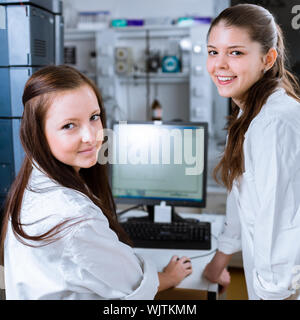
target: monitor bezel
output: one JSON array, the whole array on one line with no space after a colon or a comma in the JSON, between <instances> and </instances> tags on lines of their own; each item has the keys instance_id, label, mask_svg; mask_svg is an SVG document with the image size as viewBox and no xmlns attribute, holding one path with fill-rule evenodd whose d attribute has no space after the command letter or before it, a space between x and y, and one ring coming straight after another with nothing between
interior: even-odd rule
<instances>
[{"instance_id":1,"label":"monitor bezel","mask_svg":"<svg viewBox=\"0 0 300 320\"><path fill-rule=\"evenodd\" d=\"M164 125L183 126L204 127L204 159L203 182L203 198L201 202L188 200L172 200L164 198L155 199L151 198L133 198L119 197L113 196L114 200L116 204L122 204L143 205L148 206L159 205L162 201L166 201L166 205L177 207L187 207L204 208L206 207L207 193L207 169L208 147L208 122L191 122L183 121L185 122L163 121L112 121L112 128L113 130L115 125L119 125L121 123L131 124L152 125ZM109 166L109 173L111 190L113 190L112 187L113 166L111 163Z\"/></svg>"}]
</instances>

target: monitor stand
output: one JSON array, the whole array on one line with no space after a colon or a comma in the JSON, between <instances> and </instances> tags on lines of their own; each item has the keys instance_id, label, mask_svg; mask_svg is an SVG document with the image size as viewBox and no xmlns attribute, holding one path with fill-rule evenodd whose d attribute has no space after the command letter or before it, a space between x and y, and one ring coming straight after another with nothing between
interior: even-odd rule
<instances>
[{"instance_id":1,"label":"monitor stand","mask_svg":"<svg viewBox=\"0 0 300 320\"><path fill-rule=\"evenodd\" d=\"M154 217L155 213L155 206L153 205L146 205L148 214L146 217L137 217L129 218L130 221L146 221L153 222L155 221ZM175 212L175 207L173 206L171 206L171 222L198 222L198 220L194 219L185 219L183 218Z\"/></svg>"}]
</instances>

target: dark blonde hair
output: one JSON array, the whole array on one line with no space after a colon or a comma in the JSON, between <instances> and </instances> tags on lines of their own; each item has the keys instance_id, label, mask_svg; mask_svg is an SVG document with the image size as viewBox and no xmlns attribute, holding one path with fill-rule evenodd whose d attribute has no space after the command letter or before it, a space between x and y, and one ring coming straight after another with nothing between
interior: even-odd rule
<instances>
[{"instance_id":1,"label":"dark blonde hair","mask_svg":"<svg viewBox=\"0 0 300 320\"><path fill-rule=\"evenodd\" d=\"M244 136L251 122L258 114L268 98L276 89L280 87L284 88L288 95L299 101L299 86L296 78L292 73L287 70L287 59L283 36L281 28L276 23L271 13L261 6L249 4L241 4L227 8L223 11L213 20L209 30L207 38L214 27L220 23L224 23L225 27L236 27L244 29L249 35L251 40L257 42L261 45L262 54L266 54L270 48L276 48L278 55L276 61L272 67L263 75L261 79L254 83L247 93L243 107L243 113L238 119L239 107L232 101L232 114L228 119L228 124L227 128L228 134L227 144L223 156L214 171L214 177L217 182L222 182L228 190L231 190L232 186L234 180L241 176L244 171L244 161L243 150Z\"/></svg>"},{"instance_id":2,"label":"dark blonde hair","mask_svg":"<svg viewBox=\"0 0 300 320\"><path fill-rule=\"evenodd\" d=\"M100 93L94 83L76 69L65 65L57 66L52 65L42 68L31 76L26 83L22 99L23 100L24 110L21 124L20 135L21 141L26 155L20 171L12 185L6 200L1 237L1 253L3 258L4 243L8 222L8 220L11 220L13 231L18 240L27 245L30 245L23 240L30 240L39 242L43 245L56 241L62 233L66 225L71 226L70 221L65 221L42 234L37 236L27 235L23 229L20 217L21 207L24 192L31 174L34 161L36 161L40 168L52 179L56 181L62 186L76 190L86 195L93 203L99 207L107 218L111 229L115 231L121 241L129 244L129 239L118 223L116 216L115 205L109 184L107 169L107 165L96 164L90 168L80 170L79 174L70 166L61 162L54 157L51 152L45 136L44 129L46 113L54 97L62 92L76 89L84 85L88 85L96 95L101 112L100 115L103 127L106 127L105 111L103 105Z\"/></svg>"}]
</instances>

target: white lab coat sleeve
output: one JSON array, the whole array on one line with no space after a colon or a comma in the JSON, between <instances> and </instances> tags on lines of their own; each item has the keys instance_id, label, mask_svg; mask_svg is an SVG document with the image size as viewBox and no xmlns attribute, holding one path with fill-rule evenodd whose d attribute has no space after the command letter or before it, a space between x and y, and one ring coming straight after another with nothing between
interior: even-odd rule
<instances>
[{"instance_id":1,"label":"white lab coat sleeve","mask_svg":"<svg viewBox=\"0 0 300 320\"><path fill-rule=\"evenodd\" d=\"M65 280L68 284L75 292L86 293L93 293L98 295L100 299L141 299L139 300L153 299L157 291L159 285L158 274L156 267L151 261L147 261L136 255L131 247L119 241L117 236L110 228L106 217L100 212L96 212L98 217L94 216L86 221L79 224L77 228L73 231L64 250L62 260L62 269L65 276ZM87 210L96 210L90 206Z\"/></svg>"},{"instance_id":2,"label":"white lab coat sleeve","mask_svg":"<svg viewBox=\"0 0 300 320\"><path fill-rule=\"evenodd\" d=\"M277 119L273 119L265 123L253 127L251 140L254 142L251 148L252 155L254 180L258 202L257 210L255 214L254 233L254 255L253 284L256 294L263 299L279 300L287 298L295 292L292 285L293 271L294 266L300 264L300 246L299 242L300 226L300 186L299 182L300 174L300 161L299 157L300 149L300 134L290 124Z\"/></svg>"},{"instance_id":3,"label":"white lab coat sleeve","mask_svg":"<svg viewBox=\"0 0 300 320\"><path fill-rule=\"evenodd\" d=\"M237 252L241 250L241 231L240 220L236 203L235 194L233 189L228 195L226 205L226 215L224 224L223 229L221 233L218 238L218 250L226 254L232 254Z\"/></svg>"}]
</instances>

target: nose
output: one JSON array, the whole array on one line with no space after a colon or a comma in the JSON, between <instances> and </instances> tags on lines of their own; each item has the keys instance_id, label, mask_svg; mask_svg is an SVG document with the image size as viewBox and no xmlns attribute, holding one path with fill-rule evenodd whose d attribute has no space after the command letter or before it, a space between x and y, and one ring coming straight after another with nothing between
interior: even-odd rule
<instances>
[{"instance_id":1,"label":"nose","mask_svg":"<svg viewBox=\"0 0 300 320\"><path fill-rule=\"evenodd\" d=\"M228 63L226 54L218 54L218 56L216 58L215 63L215 67L220 69L224 69L228 68Z\"/></svg>"},{"instance_id":2,"label":"nose","mask_svg":"<svg viewBox=\"0 0 300 320\"><path fill-rule=\"evenodd\" d=\"M82 126L81 133L81 139L83 143L89 143L94 144L96 140L96 136L95 127L94 129L91 125L87 125L83 127Z\"/></svg>"}]
</instances>

